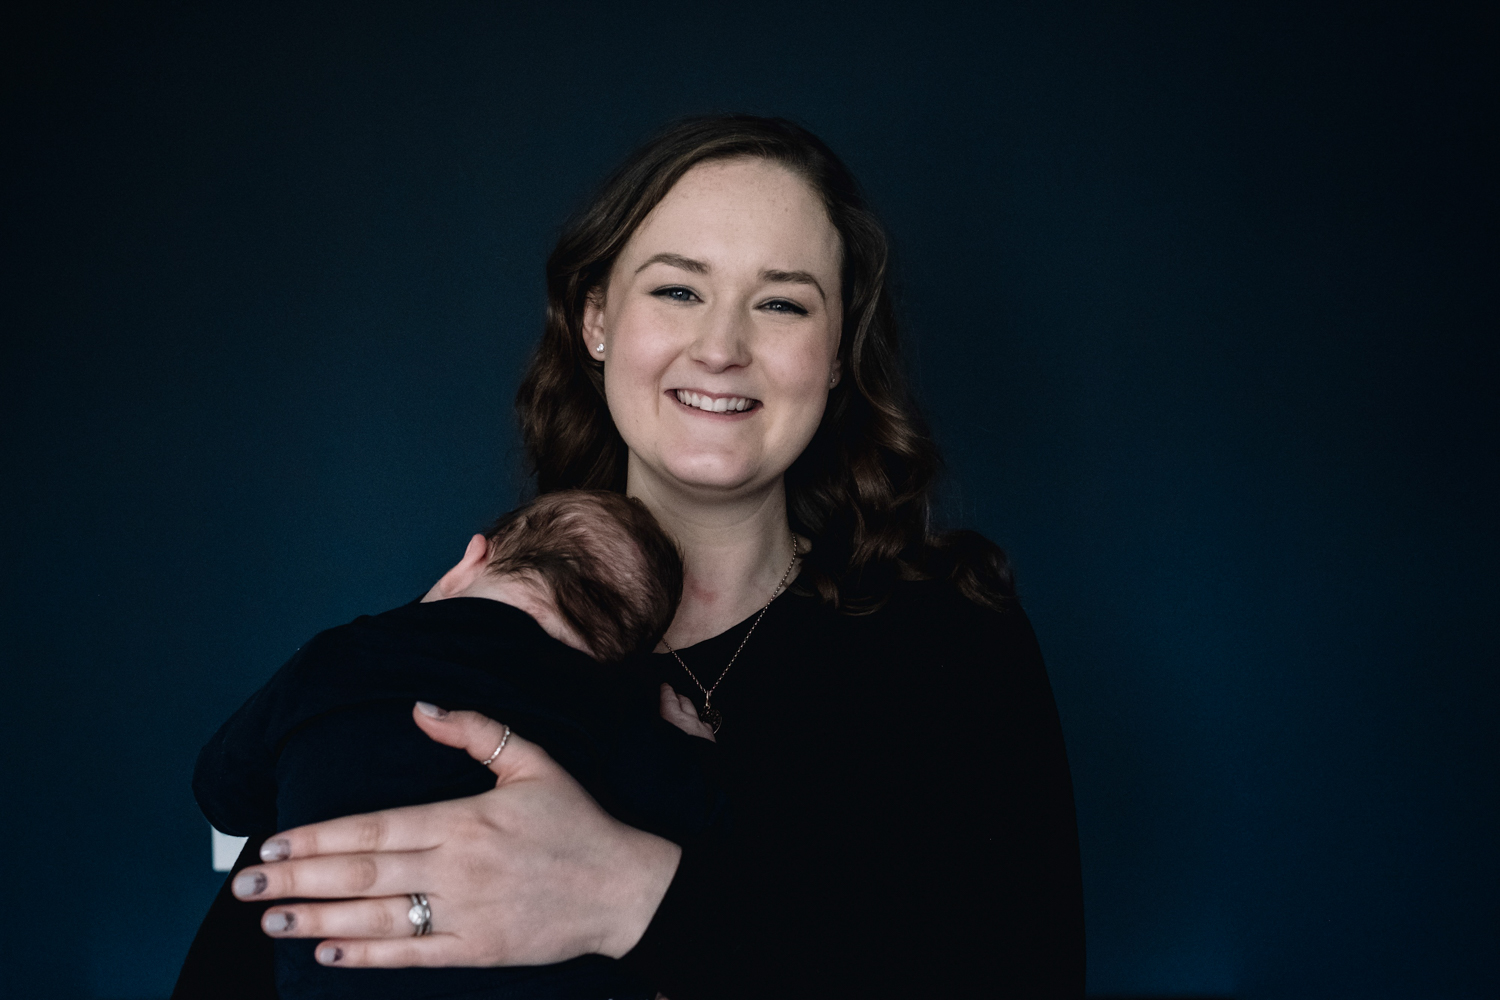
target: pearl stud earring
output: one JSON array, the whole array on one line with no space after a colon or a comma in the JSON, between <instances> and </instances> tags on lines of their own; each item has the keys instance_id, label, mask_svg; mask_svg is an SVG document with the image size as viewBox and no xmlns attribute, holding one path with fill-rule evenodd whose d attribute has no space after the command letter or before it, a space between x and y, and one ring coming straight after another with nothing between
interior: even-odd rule
<instances>
[{"instance_id":1,"label":"pearl stud earring","mask_svg":"<svg viewBox=\"0 0 1500 1000\"><path fill-rule=\"evenodd\" d=\"M600 343L595 348L596 352L604 352L604 344Z\"/></svg>"}]
</instances>

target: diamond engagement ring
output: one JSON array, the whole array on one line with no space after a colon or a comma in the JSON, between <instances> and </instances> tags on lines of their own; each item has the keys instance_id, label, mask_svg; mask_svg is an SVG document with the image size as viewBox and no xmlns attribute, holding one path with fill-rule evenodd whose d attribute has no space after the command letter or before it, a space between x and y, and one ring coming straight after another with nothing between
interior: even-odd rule
<instances>
[{"instance_id":1,"label":"diamond engagement ring","mask_svg":"<svg viewBox=\"0 0 1500 1000\"><path fill-rule=\"evenodd\" d=\"M431 917L431 909L425 894L418 893L409 895L412 905L408 911L407 916L414 929L413 936L423 936L431 934L432 930Z\"/></svg>"}]
</instances>

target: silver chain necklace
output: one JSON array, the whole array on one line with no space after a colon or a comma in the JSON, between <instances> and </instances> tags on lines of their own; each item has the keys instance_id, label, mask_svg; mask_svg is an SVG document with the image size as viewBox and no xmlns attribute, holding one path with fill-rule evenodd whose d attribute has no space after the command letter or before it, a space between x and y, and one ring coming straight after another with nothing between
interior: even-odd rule
<instances>
[{"instance_id":1,"label":"silver chain necklace","mask_svg":"<svg viewBox=\"0 0 1500 1000\"><path fill-rule=\"evenodd\" d=\"M736 661L744 647L777 596L784 590L798 556L798 547L795 533L791 537L792 559L771 597L762 608L726 666L712 686L706 688L684 661L676 650L671 647L664 635L661 642L674 657L703 694L703 707L699 712L699 717L716 735L722 724L722 715L720 711L711 707L712 696Z\"/></svg>"}]
</instances>

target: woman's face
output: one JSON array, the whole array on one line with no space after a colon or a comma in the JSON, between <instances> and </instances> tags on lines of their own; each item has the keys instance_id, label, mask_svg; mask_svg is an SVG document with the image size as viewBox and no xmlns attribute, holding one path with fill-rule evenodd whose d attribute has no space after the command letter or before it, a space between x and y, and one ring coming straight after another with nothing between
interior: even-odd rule
<instances>
[{"instance_id":1,"label":"woman's face","mask_svg":"<svg viewBox=\"0 0 1500 1000\"><path fill-rule=\"evenodd\" d=\"M590 354L604 359L605 390L611 414L630 451L631 493L668 487L718 495L748 493L775 482L809 443L823 415L831 380L838 378L837 351L842 323L839 238L815 192L798 176L770 160L748 158L702 163L689 170L640 225L613 266L604 295L586 308L584 331Z\"/></svg>"}]
</instances>

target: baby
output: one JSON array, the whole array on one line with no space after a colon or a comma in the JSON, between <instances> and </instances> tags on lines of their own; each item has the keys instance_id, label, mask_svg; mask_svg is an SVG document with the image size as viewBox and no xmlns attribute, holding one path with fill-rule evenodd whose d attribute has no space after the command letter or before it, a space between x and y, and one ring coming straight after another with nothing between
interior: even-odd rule
<instances>
[{"instance_id":1,"label":"baby","mask_svg":"<svg viewBox=\"0 0 1500 1000\"><path fill-rule=\"evenodd\" d=\"M480 711L540 744L615 817L682 844L721 820L725 799L716 782L711 731L670 688L656 689L617 662L655 647L674 615L684 582L678 551L642 505L619 494L599 490L551 493L502 518L487 535L473 537L463 559L421 600L376 616L367 616L315 636L225 723L199 756L192 787L205 816L221 831L251 838L241 864L253 862L252 849L273 832L335 817L476 794L494 787L494 775L465 752L430 741L411 720L414 701ZM313 959L314 939L275 940L276 991L283 998L322 997L650 997L654 992L607 958L593 954L544 968L349 970L324 968ZM193 945L176 995L195 995L186 982L201 977L228 922L247 929L263 908L234 901L225 888Z\"/></svg>"}]
</instances>

